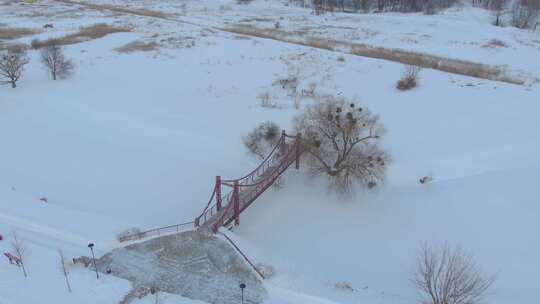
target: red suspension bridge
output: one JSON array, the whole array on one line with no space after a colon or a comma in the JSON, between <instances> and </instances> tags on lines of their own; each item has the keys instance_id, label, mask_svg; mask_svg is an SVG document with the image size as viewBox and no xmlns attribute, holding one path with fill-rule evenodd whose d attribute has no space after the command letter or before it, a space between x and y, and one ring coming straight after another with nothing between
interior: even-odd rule
<instances>
[{"instance_id":1,"label":"red suspension bridge","mask_svg":"<svg viewBox=\"0 0 540 304\"><path fill-rule=\"evenodd\" d=\"M194 224L199 230L216 233L221 226L228 226L232 224L239 225L240 221L240 214L245 210L264 192L294 163L297 170L299 167L300 156L302 151L300 142L301 138L299 134L295 136L287 135L283 130L281 136L276 145L266 158L260 163L258 167L248 174L240 178L225 180L217 176L212 194L203 212L195 219ZM223 188L227 187L228 190L224 195Z\"/></svg>"},{"instance_id":2,"label":"red suspension bridge","mask_svg":"<svg viewBox=\"0 0 540 304\"><path fill-rule=\"evenodd\" d=\"M283 130L281 136L273 149L265 159L260 163L258 167L248 174L238 179L223 180L220 176L217 176L213 190L209 200L202 213L192 222L177 224L133 233L120 237L121 242L149 237L159 235L173 233L178 233L186 227L193 225L202 232L209 233L217 233L220 227L224 226L229 227L230 224L239 225L240 221L240 214L245 210L263 193L294 163L297 170L299 169L300 157L303 151L300 143L301 139L300 134L293 136L289 135ZM224 188L229 190L224 193Z\"/></svg>"}]
</instances>

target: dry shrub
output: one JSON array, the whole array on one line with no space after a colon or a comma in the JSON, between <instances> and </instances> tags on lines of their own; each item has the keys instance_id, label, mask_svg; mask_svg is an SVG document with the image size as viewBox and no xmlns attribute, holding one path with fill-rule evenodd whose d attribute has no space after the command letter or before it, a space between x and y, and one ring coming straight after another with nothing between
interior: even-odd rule
<instances>
[{"instance_id":1,"label":"dry shrub","mask_svg":"<svg viewBox=\"0 0 540 304\"><path fill-rule=\"evenodd\" d=\"M493 48L504 47L508 47L508 46L504 41L497 39L491 39L483 45L481 46L484 48Z\"/></svg>"},{"instance_id":2,"label":"dry shrub","mask_svg":"<svg viewBox=\"0 0 540 304\"><path fill-rule=\"evenodd\" d=\"M356 44L350 44L351 48L351 53L356 55L388 60L402 63L408 65L414 65L420 67L440 70L445 72L469 76L486 79L502 81L518 84L523 83L504 77L502 69L497 66L491 66L463 60L452 59L428 54L409 51L398 49L394 49L379 47L373 47L366 44Z\"/></svg>"},{"instance_id":3,"label":"dry shrub","mask_svg":"<svg viewBox=\"0 0 540 304\"><path fill-rule=\"evenodd\" d=\"M310 82L308 88L305 88L301 90L301 96L304 97L314 97L317 87L317 83L313 82Z\"/></svg>"},{"instance_id":4,"label":"dry shrub","mask_svg":"<svg viewBox=\"0 0 540 304\"><path fill-rule=\"evenodd\" d=\"M281 135L280 127L275 123L271 121L267 121L262 123L255 128L250 133L243 137L243 142L249 153L256 157L258 159L263 160L271 153L278 143L280 141ZM279 188L283 185L283 181L282 177L278 177L278 178L273 184L273 186ZM273 268L267 270L273 272ZM263 277L267 277L264 273Z\"/></svg>"},{"instance_id":5,"label":"dry shrub","mask_svg":"<svg viewBox=\"0 0 540 304\"><path fill-rule=\"evenodd\" d=\"M263 159L269 154L279 141L281 135L280 131L280 127L274 122L270 121L266 121L259 125L253 130L243 138L243 142L249 152L258 158Z\"/></svg>"},{"instance_id":6,"label":"dry shrub","mask_svg":"<svg viewBox=\"0 0 540 304\"><path fill-rule=\"evenodd\" d=\"M343 281L335 284L335 288L340 290L352 292L357 291L351 286L353 285L349 282L347 281Z\"/></svg>"},{"instance_id":7,"label":"dry shrub","mask_svg":"<svg viewBox=\"0 0 540 304\"><path fill-rule=\"evenodd\" d=\"M259 100L263 108L276 108L277 106L277 105L274 101L271 94L267 91L263 91L257 95L257 97Z\"/></svg>"},{"instance_id":8,"label":"dry shrub","mask_svg":"<svg viewBox=\"0 0 540 304\"><path fill-rule=\"evenodd\" d=\"M276 79L273 83L274 86L279 86L283 89L287 91L290 96L295 96L297 92L297 89L299 81L298 77L294 76L295 75L290 75L289 77Z\"/></svg>"},{"instance_id":9,"label":"dry shrub","mask_svg":"<svg viewBox=\"0 0 540 304\"><path fill-rule=\"evenodd\" d=\"M169 47L178 49L189 48L195 47L196 43L196 42L195 38L187 36L188 37L171 37L164 39L162 39L159 41L161 45L166 45Z\"/></svg>"},{"instance_id":10,"label":"dry shrub","mask_svg":"<svg viewBox=\"0 0 540 304\"><path fill-rule=\"evenodd\" d=\"M256 269L262 274L265 279L269 279L271 277L275 274L275 270L273 266L260 263L256 265Z\"/></svg>"},{"instance_id":11,"label":"dry shrub","mask_svg":"<svg viewBox=\"0 0 540 304\"><path fill-rule=\"evenodd\" d=\"M113 49L117 52L122 53L129 53L141 51L141 52L145 52L154 51L158 49L159 49L160 45L154 41L148 42L138 40L126 44L117 48Z\"/></svg>"},{"instance_id":12,"label":"dry shrub","mask_svg":"<svg viewBox=\"0 0 540 304\"><path fill-rule=\"evenodd\" d=\"M45 40L34 39L31 43L32 48L39 49L47 46L58 45L67 45L79 43L95 39L101 38L109 34L117 33L122 32L130 32L132 29L125 27L118 27L103 23L100 23L80 28L78 32L57 38L52 38Z\"/></svg>"},{"instance_id":13,"label":"dry shrub","mask_svg":"<svg viewBox=\"0 0 540 304\"><path fill-rule=\"evenodd\" d=\"M76 36L86 37L92 39L101 38L109 34L121 32L128 32L132 30L125 27L118 27L110 25L103 23L100 23L89 26L81 27Z\"/></svg>"},{"instance_id":14,"label":"dry shrub","mask_svg":"<svg viewBox=\"0 0 540 304\"><path fill-rule=\"evenodd\" d=\"M19 28L1 27L0 30L0 40L7 40L16 39L21 37L35 34L40 32L38 30L26 28Z\"/></svg>"},{"instance_id":15,"label":"dry shrub","mask_svg":"<svg viewBox=\"0 0 540 304\"><path fill-rule=\"evenodd\" d=\"M307 45L322 49L328 50L332 51L335 50L337 45L335 41L330 39L317 37L313 36L308 36L306 39L306 43Z\"/></svg>"},{"instance_id":16,"label":"dry shrub","mask_svg":"<svg viewBox=\"0 0 540 304\"><path fill-rule=\"evenodd\" d=\"M397 89L402 91L409 90L416 87L418 84L418 76L420 69L419 67L412 65L411 65L406 66L406 67L402 77L397 83L396 88L397 86Z\"/></svg>"}]
</instances>

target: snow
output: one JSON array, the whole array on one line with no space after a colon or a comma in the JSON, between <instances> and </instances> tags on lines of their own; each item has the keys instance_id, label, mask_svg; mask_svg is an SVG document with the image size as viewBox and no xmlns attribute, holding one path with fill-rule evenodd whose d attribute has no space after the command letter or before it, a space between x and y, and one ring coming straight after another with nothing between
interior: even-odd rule
<instances>
[{"instance_id":1,"label":"snow","mask_svg":"<svg viewBox=\"0 0 540 304\"><path fill-rule=\"evenodd\" d=\"M309 8L284 6L282 1L256 1L249 5L232 5L230 1L182 1L186 6L186 12L179 8L177 1L160 1L94 0L93 3L152 9L156 11L177 15L176 19L201 25L227 28L236 24L253 26L259 29L273 29L277 21L280 25L280 29L290 33L304 33L308 37L328 38L344 42L363 43L373 46L401 49L487 64L505 66L516 76L521 75L526 78L540 79L540 62L537 58L540 47L539 31L520 30L510 27L497 27L492 25L493 17L486 10L472 7L467 3L434 15L392 13L372 14L331 13L316 17ZM502 41L507 46L497 47L490 47L489 42L494 39ZM510 24L509 16L505 16L504 24Z\"/></svg>"},{"instance_id":2,"label":"snow","mask_svg":"<svg viewBox=\"0 0 540 304\"><path fill-rule=\"evenodd\" d=\"M420 72L420 87L410 92L399 92L393 88L403 69L400 64L297 46L276 41L242 37L178 22L96 11L43 0L38 6L0 5L0 23L34 28L52 20L55 29L18 40L22 42L75 32L79 26L102 22L134 26L134 32L117 34L67 47L66 53L77 65L72 79L53 82L39 64L37 52L30 51L31 61L17 89L0 86L0 220L0 252L9 250L10 235L13 230L27 243L28 278L6 261L0 261L0 304L48 302L61 303L117 303L131 288L128 281L104 275L97 281L93 272L75 266L71 271L74 293L68 294L58 267L58 248L69 258L88 254L87 242L94 242L98 257L120 246L115 234L130 227L150 228L191 221L205 208L216 174L228 179L243 175L256 165L241 145L241 137L262 121L273 120L287 129L293 116L314 100L303 98L296 104L284 91L271 84L277 79L296 74L303 89L316 82L318 93L338 94L355 99L380 115L388 131L383 146L393 156L386 184L375 192L359 191L352 199L329 193L323 180L306 178L302 171L288 170L283 188L267 191L241 216L241 225L229 234L254 262L273 266L277 273L265 283L269 303L417 303L417 296L408 281L417 248L422 242L455 244L472 254L484 271L498 275L488 302L496 304L535 302L538 287L535 279L539 270L540 238L536 232L540 218L540 204L535 191L540 167L539 85L517 86L427 70ZM489 17L485 11L464 7L433 16L393 14L367 15L334 14L318 17L301 8L286 8L275 2L258 1L247 7L228 1L187 1L187 14L182 14L179 2L131 1L129 5L169 11L176 18L210 26L236 22L243 19L281 17L282 28L326 26L321 35L344 37L376 30L378 34L358 37L359 41L493 64L505 64L528 75L540 76L538 33L486 25ZM135 40L156 41L164 45L157 51L122 54L112 50ZM279 106L273 109L262 108L256 95L268 89ZM162 303L202 303L175 295L162 294ZM480 46L494 37L510 44L508 48L490 49ZM349 281L355 291L339 290L335 284ZM178 47L188 36L195 41L195 47ZM251 21L259 27L273 26L273 21ZM434 181L421 185L417 180L428 174ZM150 297L134 303L153 303Z\"/></svg>"}]
</instances>

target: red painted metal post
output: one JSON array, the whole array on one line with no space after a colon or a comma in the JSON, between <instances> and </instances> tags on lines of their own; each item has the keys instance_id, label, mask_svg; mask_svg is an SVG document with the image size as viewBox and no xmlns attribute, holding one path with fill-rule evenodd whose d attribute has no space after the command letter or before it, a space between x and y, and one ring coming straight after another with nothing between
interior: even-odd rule
<instances>
[{"instance_id":1,"label":"red painted metal post","mask_svg":"<svg viewBox=\"0 0 540 304\"><path fill-rule=\"evenodd\" d=\"M296 159L295 168L298 170L300 167L300 157L301 139L301 135L302 134L298 133L296 139Z\"/></svg>"},{"instance_id":2,"label":"red painted metal post","mask_svg":"<svg viewBox=\"0 0 540 304\"><path fill-rule=\"evenodd\" d=\"M235 221L235 225L238 226L240 222L239 220L240 210L240 204L239 191L240 189L238 181L235 181L234 185L233 194L234 211Z\"/></svg>"},{"instance_id":3,"label":"red painted metal post","mask_svg":"<svg viewBox=\"0 0 540 304\"><path fill-rule=\"evenodd\" d=\"M282 130L282 134L280 140L280 148L279 146L280 151L280 155L285 155L286 152L285 149L286 148L285 143L286 134L285 130Z\"/></svg>"},{"instance_id":4,"label":"red painted metal post","mask_svg":"<svg viewBox=\"0 0 540 304\"><path fill-rule=\"evenodd\" d=\"M221 187L221 176L216 176L215 192L217 203L217 208L218 212L220 210L222 206Z\"/></svg>"}]
</instances>

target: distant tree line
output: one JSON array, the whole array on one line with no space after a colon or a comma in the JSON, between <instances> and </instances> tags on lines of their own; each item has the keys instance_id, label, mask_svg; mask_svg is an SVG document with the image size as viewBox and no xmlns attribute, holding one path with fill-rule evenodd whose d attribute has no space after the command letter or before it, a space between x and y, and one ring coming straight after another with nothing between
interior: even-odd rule
<instances>
[{"instance_id":1,"label":"distant tree line","mask_svg":"<svg viewBox=\"0 0 540 304\"><path fill-rule=\"evenodd\" d=\"M410 12L417 12L434 13L438 10L448 8L454 5L458 0L308 0L289 0L294 4L306 7L312 7L317 15L327 12Z\"/></svg>"},{"instance_id":2,"label":"distant tree line","mask_svg":"<svg viewBox=\"0 0 540 304\"><path fill-rule=\"evenodd\" d=\"M488 9L493 11L494 19L493 24L497 26L503 26L504 24L503 20L508 20L511 25L518 28L526 29L530 28L535 30L539 22L540 12L540 0L472 0L473 6ZM508 19L503 17L508 16Z\"/></svg>"},{"instance_id":3,"label":"distant tree line","mask_svg":"<svg viewBox=\"0 0 540 304\"><path fill-rule=\"evenodd\" d=\"M289 0L289 4L293 5L312 8L315 14L319 15L328 12L346 12L355 13L362 12L366 13L395 12L411 13L418 12L423 12L426 14L434 14L438 11L449 8L457 4L459 0ZM493 24L497 26L502 26L507 23L515 27L526 29L527 28L535 30L540 23L540 0L471 0L472 6L491 10L493 13Z\"/></svg>"}]
</instances>

